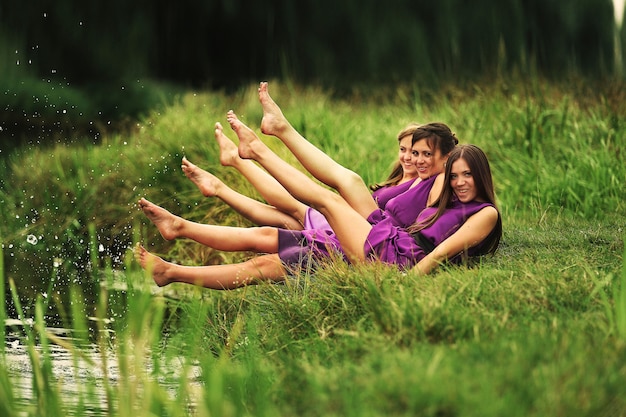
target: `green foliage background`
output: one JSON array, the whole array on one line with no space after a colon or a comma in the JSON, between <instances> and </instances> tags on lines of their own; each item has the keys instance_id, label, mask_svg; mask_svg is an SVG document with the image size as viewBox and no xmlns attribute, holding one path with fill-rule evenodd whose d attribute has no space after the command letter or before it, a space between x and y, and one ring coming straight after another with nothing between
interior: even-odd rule
<instances>
[{"instance_id":1,"label":"green foliage background","mask_svg":"<svg viewBox=\"0 0 626 417\"><path fill-rule=\"evenodd\" d=\"M625 30L617 28L611 0L543 1L515 1L479 0L471 2L394 0L386 3L375 1L286 0L256 1L183 0L175 4L163 1L133 1L83 2L75 0L6 3L0 6L0 100L3 145L40 134L40 141L48 141L51 134L71 130L102 132L102 124L133 118L170 101L180 87L236 90L239 86L262 79L290 79L302 84L313 83L343 94L377 85L417 82L433 86L443 82L470 83L476 77L515 73L558 79L567 73L602 78L623 76Z\"/></svg>"}]
</instances>

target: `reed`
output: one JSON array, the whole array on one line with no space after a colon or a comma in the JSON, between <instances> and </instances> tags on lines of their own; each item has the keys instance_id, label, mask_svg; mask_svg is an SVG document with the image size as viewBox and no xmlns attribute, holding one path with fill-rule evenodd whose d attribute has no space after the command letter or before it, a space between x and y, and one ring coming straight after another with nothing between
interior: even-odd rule
<instances>
[{"instance_id":1,"label":"reed","mask_svg":"<svg viewBox=\"0 0 626 417\"><path fill-rule=\"evenodd\" d=\"M0 239L0 307L0 324L2 324L0 327L0 335L2 338L2 340L6 340L6 324L7 316L5 298L6 297L5 278L4 253L4 244ZM4 360L5 344L4 342L0 347L0 360Z\"/></svg>"}]
</instances>

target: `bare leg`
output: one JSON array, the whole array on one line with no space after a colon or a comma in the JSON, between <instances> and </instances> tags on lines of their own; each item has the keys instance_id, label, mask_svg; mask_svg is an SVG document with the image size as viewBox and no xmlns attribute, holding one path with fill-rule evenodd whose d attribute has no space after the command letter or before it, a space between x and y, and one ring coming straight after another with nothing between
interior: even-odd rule
<instances>
[{"instance_id":1,"label":"bare leg","mask_svg":"<svg viewBox=\"0 0 626 417\"><path fill-rule=\"evenodd\" d=\"M164 239L169 240L180 238L188 238L215 249L225 251L252 251L258 253L278 253L278 232L276 228L270 227L262 227L246 228L201 224L186 220L169 212L165 209L143 198L139 200L139 207L158 229Z\"/></svg>"},{"instance_id":2,"label":"bare leg","mask_svg":"<svg viewBox=\"0 0 626 417\"><path fill-rule=\"evenodd\" d=\"M240 214L254 223L258 225L262 225L280 227L294 230L298 230L302 229L300 222L291 216L279 210L275 207L268 205L237 192L228 186L218 178L206 171L198 167L185 158L183 158L181 167L186 176L195 184L205 197L217 197L227 204ZM241 160L237 154L237 157L240 161L250 163L265 175L270 176L250 160ZM291 197L295 201L299 204L301 203ZM236 146L234 151L237 152Z\"/></svg>"},{"instance_id":3,"label":"bare leg","mask_svg":"<svg viewBox=\"0 0 626 417\"><path fill-rule=\"evenodd\" d=\"M372 227L362 214L355 210L338 194L318 184L302 172L285 162L263 143L254 132L242 123L236 116L234 112L229 111L227 117L231 127L239 137L239 153L242 158L248 158L256 160L290 192L295 198L317 209L325 216L339 240L347 256L353 261L365 260L364 247L365 241Z\"/></svg>"},{"instance_id":4,"label":"bare leg","mask_svg":"<svg viewBox=\"0 0 626 417\"><path fill-rule=\"evenodd\" d=\"M221 188L228 187L218 178L212 174L198 167L192 163L184 156L182 160L181 168L184 173L197 187L205 197L219 197Z\"/></svg>"},{"instance_id":5,"label":"bare leg","mask_svg":"<svg viewBox=\"0 0 626 417\"><path fill-rule=\"evenodd\" d=\"M259 99L263 108L264 114L261 125L261 130L264 134L276 136L287 146L300 162L312 175L325 184L337 190L350 205L365 218L373 211L378 208L367 186L359 175L339 164L299 134L287 120L279 107L269 95L267 82L261 82L259 89Z\"/></svg>"},{"instance_id":6,"label":"bare leg","mask_svg":"<svg viewBox=\"0 0 626 417\"><path fill-rule=\"evenodd\" d=\"M238 264L206 266L182 266L168 262L149 252L142 246L138 246L135 251L135 255L142 268L150 272L156 284L161 287L176 282L198 285L207 288L219 290L232 289L265 281L279 282L284 280L286 272L277 254L260 256Z\"/></svg>"},{"instance_id":7,"label":"bare leg","mask_svg":"<svg viewBox=\"0 0 626 417\"><path fill-rule=\"evenodd\" d=\"M220 162L225 166L230 166L236 168L258 191L268 204L277 208L278 210L291 216L298 222L298 226L293 226L288 228L295 229L302 229L307 208L308 207L292 197L283 186L264 170L252 161L240 158L238 154L237 146L224 134L222 125L216 122L215 129L215 136L220 148Z\"/></svg>"}]
</instances>

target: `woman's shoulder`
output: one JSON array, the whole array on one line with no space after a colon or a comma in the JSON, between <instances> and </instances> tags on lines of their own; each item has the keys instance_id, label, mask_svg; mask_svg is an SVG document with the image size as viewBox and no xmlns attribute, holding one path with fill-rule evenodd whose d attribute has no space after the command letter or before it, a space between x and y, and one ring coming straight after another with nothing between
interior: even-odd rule
<instances>
[{"instance_id":1,"label":"woman's shoulder","mask_svg":"<svg viewBox=\"0 0 626 417\"><path fill-rule=\"evenodd\" d=\"M497 209L494 205L490 203L485 203L487 204L476 212L475 215L479 215L497 220L497 219L500 215L499 211Z\"/></svg>"}]
</instances>

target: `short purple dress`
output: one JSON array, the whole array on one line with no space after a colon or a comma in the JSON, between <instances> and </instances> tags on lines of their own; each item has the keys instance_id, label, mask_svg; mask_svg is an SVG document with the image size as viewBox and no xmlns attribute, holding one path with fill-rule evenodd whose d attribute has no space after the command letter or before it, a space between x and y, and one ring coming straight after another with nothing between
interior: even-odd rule
<instances>
[{"instance_id":1,"label":"short purple dress","mask_svg":"<svg viewBox=\"0 0 626 417\"><path fill-rule=\"evenodd\" d=\"M388 201L384 210L376 210L369 215L367 219L371 224L376 224L382 222L389 222L390 224L404 228L408 227L414 223L419 215L426 207L428 202L428 197L437 177L436 175L421 181L417 184L403 193L399 194Z\"/></svg>"},{"instance_id":2,"label":"short purple dress","mask_svg":"<svg viewBox=\"0 0 626 417\"><path fill-rule=\"evenodd\" d=\"M385 210L387 204L390 200L403 193L407 191L414 183L418 178L416 177L415 179L408 181L398 185L392 186L388 185L380 188L372 192L372 196L380 209Z\"/></svg>"},{"instance_id":3,"label":"short purple dress","mask_svg":"<svg viewBox=\"0 0 626 417\"><path fill-rule=\"evenodd\" d=\"M472 215L491 204L474 202L462 203L455 201L453 205L439 218L435 224L419 232L427 243L420 246L416 238L401 227L393 225L390 221L381 222L373 225L364 246L364 252L369 259L397 265L402 270L411 268L431 251L423 246L436 246L452 234ZM317 230L308 230L298 231L282 229L278 229L278 256L289 269L301 268L316 265L320 260L335 256L348 262L340 243L333 231ZM419 215L418 220L423 220L435 212L436 208L427 208Z\"/></svg>"},{"instance_id":4,"label":"short purple dress","mask_svg":"<svg viewBox=\"0 0 626 417\"><path fill-rule=\"evenodd\" d=\"M304 223L304 230L324 230L333 231L329 224L327 220L323 214L317 210L310 207L308 207L305 214Z\"/></svg>"},{"instance_id":5,"label":"short purple dress","mask_svg":"<svg viewBox=\"0 0 626 417\"><path fill-rule=\"evenodd\" d=\"M394 225L389 222L382 222L374 225L368 236L364 248L365 253L368 258L390 264L394 264L403 270L412 268L431 251L425 246L435 247L457 231L469 217L486 207L494 205L487 203L473 202L463 203L455 200L450 208L448 208L434 224L418 232L422 236L413 235L402 228ZM423 221L436 212L437 207L428 207L422 211L418 217L417 221ZM470 250L470 254L479 252L480 244Z\"/></svg>"}]
</instances>

